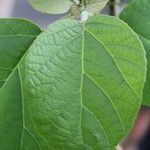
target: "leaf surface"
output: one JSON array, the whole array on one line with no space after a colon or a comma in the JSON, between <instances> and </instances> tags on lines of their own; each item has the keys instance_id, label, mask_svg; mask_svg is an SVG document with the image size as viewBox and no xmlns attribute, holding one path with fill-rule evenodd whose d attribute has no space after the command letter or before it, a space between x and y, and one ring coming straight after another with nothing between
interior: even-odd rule
<instances>
[{"instance_id":1,"label":"leaf surface","mask_svg":"<svg viewBox=\"0 0 150 150\"><path fill-rule=\"evenodd\" d=\"M79 13L80 12L80 8L77 5L76 6L74 1L78 1L76 0L28 0L28 1L32 7L36 9L41 12L45 13L54 14L59 14L66 13L70 8L72 13L73 10L74 11ZM106 4L109 1L107 0L85 0L83 1L86 11L87 11L91 13L96 13L100 11Z\"/></svg>"},{"instance_id":2,"label":"leaf surface","mask_svg":"<svg viewBox=\"0 0 150 150\"><path fill-rule=\"evenodd\" d=\"M148 0L136 0L132 2L131 2L124 10L120 16L121 19L125 21L128 25L132 27L134 31L138 34L143 44L146 51L147 60L148 62L147 66L148 68L147 73L147 77L143 93L143 105L150 106L150 1Z\"/></svg>"},{"instance_id":3,"label":"leaf surface","mask_svg":"<svg viewBox=\"0 0 150 150\"><path fill-rule=\"evenodd\" d=\"M97 13L102 9L104 8L108 1L109 0L84 0L84 4L87 11L91 13Z\"/></svg>"},{"instance_id":4,"label":"leaf surface","mask_svg":"<svg viewBox=\"0 0 150 150\"><path fill-rule=\"evenodd\" d=\"M29 52L25 60L26 75L25 92L29 103L31 117L34 123L36 132L50 145L52 149L59 149L63 150L70 149L75 150L79 149L96 150L113 150L119 141L131 127L137 112L141 103L142 88L145 80L146 68L145 54L144 49L137 36L126 24L117 18L100 15L92 17L83 23L71 20L65 20L59 21L49 26L47 30L40 35L29 49Z\"/></svg>"},{"instance_id":5,"label":"leaf surface","mask_svg":"<svg viewBox=\"0 0 150 150\"><path fill-rule=\"evenodd\" d=\"M26 20L20 19L0 19L0 149L5 150L28 150L30 149L37 150L39 149L36 141L33 137L31 132L25 126L25 119L24 112L25 110L22 92L21 79L19 72L19 67L23 59L26 54L27 50L33 41L36 37L41 31L37 26L30 22Z\"/></svg>"},{"instance_id":6,"label":"leaf surface","mask_svg":"<svg viewBox=\"0 0 150 150\"><path fill-rule=\"evenodd\" d=\"M72 4L71 0L28 0L28 1L31 5L31 6L41 12L46 13L55 14L59 14L67 12L70 8L73 3Z\"/></svg>"}]
</instances>

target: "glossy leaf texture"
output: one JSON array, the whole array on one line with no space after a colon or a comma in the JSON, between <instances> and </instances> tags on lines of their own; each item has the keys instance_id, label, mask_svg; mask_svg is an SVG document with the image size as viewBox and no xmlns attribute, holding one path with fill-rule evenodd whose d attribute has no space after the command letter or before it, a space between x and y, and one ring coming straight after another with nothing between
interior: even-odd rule
<instances>
[{"instance_id":1,"label":"glossy leaf texture","mask_svg":"<svg viewBox=\"0 0 150 150\"><path fill-rule=\"evenodd\" d=\"M19 71L20 65L23 59L26 54L29 47L33 42L36 37L41 31L37 26L30 22L26 20L20 19L0 19L0 149L5 150L26 150L33 149L38 150L36 142L32 136L31 132L25 126L24 119L25 121L24 115L23 115L25 110L24 105L22 92L21 79Z\"/></svg>"},{"instance_id":2,"label":"glossy leaf texture","mask_svg":"<svg viewBox=\"0 0 150 150\"><path fill-rule=\"evenodd\" d=\"M143 105L150 106L150 1L148 0L136 0L132 2L123 10L123 11L120 16L121 19L125 21L128 25L132 27L134 31L138 34L145 48L147 57L148 64L147 77L143 93Z\"/></svg>"},{"instance_id":3,"label":"glossy leaf texture","mask_svg":"<svg viewBox=\"0 0 150 150\"><path fill-rule=\"evenodd\" d=\"M79 1L79 3L81 3L80 0L29 0L28 1L31 5L34 8L41 12L51 14L60 14L65 13L70 10L71 12L78 12L78 13L80 12L79 8L76 4L77 1ZM83 2L86 10L91 13L96 13L100 11L106 4L109 1L107 0L84 0ZM75 13L71 13L73 14Z\"/></svg>"},{"instance_id":4,"label":"glossy leaf texture","mask_svg":"<svg viewBox=\"0 0 150 150\"><path fill-rule=\"evenodd\" d=\"M26 87L24 92L29 103L31 117L34 123L36 131L52 149L70 150L113 150L116 145L132 126L136 114L141 104L141 96L146 74L146 62L144 49L137 35L122 21L115 17L96 15L96 16L89 18L85 23L73 20L61 20L51 25L38 37L30 48L27 56L25 60L26 75L24 86Z\"/></svg>"}]
</instances>

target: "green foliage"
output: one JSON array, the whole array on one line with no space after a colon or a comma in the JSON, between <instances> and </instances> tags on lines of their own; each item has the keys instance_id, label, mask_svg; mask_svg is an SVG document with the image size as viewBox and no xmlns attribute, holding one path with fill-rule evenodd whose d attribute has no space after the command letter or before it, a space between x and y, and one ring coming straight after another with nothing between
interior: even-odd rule
<instances>
[{"instance_id":1,"label":"green foliage","mask_svg":"<svg viewBox=\"0 0 150 150\"><path fill-rule=\"evenodd\" d=\"M84 1L76 0L28 0L28 1L31 5L34 8L41 12L52 14L58 14L65 13L71 9L71 13L74 14L74 12L80 12L82 8L82 4L85 8L85 10L91 13L96 13L100 11L106 4L109 1L107 0L82 0ZM79 2L79 4L76 3Z\"/></svg>"},{"instance_id":2,"label":"green foliage","mask_svg":"<svg viewBox=\"0 0 150 150\"><path fill-rule=\"evenodd\" d=\"M35 150L37 150L37 148L35 144L35 141L29 131L24 126L24 114L23 116L24 111L22 90L21 81L22 80L19 71L20 73L20 65L26 54L27 50L32 43L36 36L41 32L39 28L30 22L25 20L19 19L0 19L0 149L3 150L17 150L21 149L28 150L30 149L26 149L28 143L31 147L32 150L33 146Z\"/></svg>"},{"instance_id":3,"label":"green foliage","mask_svg":"<svg viewBox=\"0 0 150 150\"><path fill-rule=\"evenodd\" d=\"M125 10L121 13L120 18L123 20L128 23L128 25L132 27L135 32L139 35L140 39L141 39L146 51L148 63L147 77L146 82L144 89L143 96L143 105L150 106L150 20L150 1L148 0L136 0L132 2L124 9Z\"/></svg>"},{"instance_id":4,"label":"green foliage","mask_svg":"<svg viewBox=\"0 0 150 150\"><path fill-rule=\"evenodd\" d=\"M70 8L73 3L72 4L71 0L28 0L28 1L31 5L31 6L39 11L44 13L55 14L59 14L67 12Z\"/></svg>"},{"instance_id":5,"label":"green foliage","mask_svg":"<svg viewBox=\"0 0 150 150\"><path fill-rule=\"evenodd\" d=\"M69 150L82 149L91 150L89 149L113 150L119 141L131 127L135 117L135 115L139 108L141 103L141 95L145 79L146 69L146 65L144 49L135 33L124 23L117 18L99 15L92 17L83 23L72 20L65 20L59 21L51 25L40 35L38 37L30 48L23 68L26 68L26 82L24 85L24 92L29 105L31 117L34 123L36 131L45 142L53 149Z\"/></svg>"},{"instance_id":6,"label":"green foliage","mask_svg":"<svg viewBox=\"0 0 150 150\"><path fill-rule=\"evenodd\" d=\"M150 72L148 72L145 88L144 85L146 78L147 65L144 46L147 52L148 68L150 68L149 58L150 43L149 16L150 4L149 0L134 0L125 9L121 15L121 19L127 22L134 30L134 31L125 23L118 18L102 15L97 15L90 17L86 22L69 19L58 21L52 24L43 32L34 24L26 20L20 19L0 19L0 116L0 149L5 150L114 150L120 140L129 130L132 126L136 115L140 107L143 95L144 97L143 105L144 104L149 106L148 96L149 97ZM33 7L42 12L54 14L64 13L69 11L74 15L79 16L83 10L85 14L92 13L96 13L107 4L107 0L85 0L81 1L69 0L28 0ZM140 38L144 44L141 43Z\"/></svg>"},{"instance_id":7,"label":"green foliage","mask_svg":"<svg viewBox=\"0 0 150 150\"><path fill-rule=\"evenodd\" d=\"M94 14L99 12L102 8L105 8L103 7L107 4L108 0L84 0L84 4L87 12L94 13Z\"/></svg>"}]
</instances>

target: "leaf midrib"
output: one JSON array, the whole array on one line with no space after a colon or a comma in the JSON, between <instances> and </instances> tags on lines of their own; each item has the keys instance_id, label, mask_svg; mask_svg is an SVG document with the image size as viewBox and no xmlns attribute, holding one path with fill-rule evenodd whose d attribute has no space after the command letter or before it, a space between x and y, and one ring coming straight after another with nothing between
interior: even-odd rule
<instances>
[{"instance_id":1,"label":"leaf midrib","mask_svg":"<svg viewBox=\"0 0 150 150\"><path fill-rule=\"evenodd\" d=\"M84 37L84 29L85 27L83 23L82 36L82 44L81 59L81 79L80 88L80 92L81 106L80 119L80 123L79 121L80 125L80 130L82 139L82 143L84 143L83 139L82 130L82 124L81 126L82 122L82 111L83 103L82 96L83 98L82 92L83 84L83 80L84 66L84 43L85 45L84 40L85 40Z\"/></svg>"},{"instance_id":2,"label":"leaf midrib","mask_svg":"<svg viewBox=\"0 0 150 150\"><path fill-rule=\"evenodd\" d=\"M103 92L109 100L112 105L112 106L115 111L117 115L119 120L120 120L121 125L125 132L125 128L118 112L116 107L114 105L112 101L111 100L110 96L100 87L99 86L97 82L84 71L84 54L85 44L84 46L85 40L85 34L83 33L87 32L95 38L97 37L93 36L94 35L85 29L85 25L83 22L82 40L82 44L81 59L81 79L80 88L81 104L80 120L79 122L80 126L82 141L83 145L84 144L82 132L81 121L82 123L81 119L82 121L82 111L83 107L87 109L96 120L97 122L98 120L99 126L100 124L104 132L104 134L107 139L109 145L110 147L110 142L106 131L105 130L105 129L95 115L85 106L84 106L82 98L83 82L84 75L86 75L102 92L103 90ZM106 48L103 43L98 40L99 39L95 39L97 40L101 43L102 43L105 48Z\"/></svg>"},{"instance_id":3,"label":"leaf midrib","mask_svg":"<svg viewBox=\"0 0 150 150\"><path fill-rule=\"evenodd\" d=\"M104 128L97 118L93 113L94 112L90 112L92 111L90 110L85 106L84 106L82 98L83 98L82 92L83 88L83 85L84 75L87 75L89 78L88 74L85 73L84 68L84 57L85 41L85 33L84 35L85 31L85 26L83 23L82 38L82 44L81 59L81 77L80 90L80 94L81 104L80 121L79 121L81 136L82 140L82 144L84 144L82 129L81 125L82 123L82 109L85 108L95 119L99 124L98 124L101 128L102 126L103 133L104 131L105 138L106 138L109 145L110 148L110 143L106 132ZM94 83L95 85L95 82Z\"/></svg>"},{"instance_id":4,"label":"leaf midrib","mask_svg":"<svg viewBox=\"0 0 150 150\"><path fill-rule=\"evenodd\" d=\"M103 42L99 41L100 40L96 38L95 35L94 35L84 27L83 30L82 37L83 35L82 48L82 55L81 53L82 62L81 67L82 65L81 82L80 86L81 98L81 106L84 107L86 106L83 105L82 96L82 90L81 90L83 87L83 76L84 74L87 75L89 74L85 73L84 68L84 40L85 36L84 38L84 33L87 32L91 35L99 42L103 45L108 52L110 54L114 61L118 70L123 78L123 79L127 84L128 86L133 92L137 97L137 98L141 99L140 96L138 96L134 89L131 86L126 79L119 67L116 61L115 60L114 56L113 56L104 44ZM124 124L123 126L123 122L116 107L114 105L112 101L111 100L111 99L107 93L105 93L105 92L102 88L102 90L106 96L107 96L111 103L118 116L118 120L119 119L123 129L124 129L124 131L126 130ZM96 85L97 86L101 89L98 85L98 84L93 78L89 78L93 80ZM106 132L105 133L105 129L104 131L106 136L108 139L108 136ZM80 127L81 125L81 119L80 121ZM82 128L81 130L81 135L82 133ZM101 124L99 121L98 122ZM87 107L86 109L88 109ZM83 136L82 139L83 140ZM81 141L83 142L85 141ZM109 143L110 145L110 142Z\"/></svg>"}]
</instances>

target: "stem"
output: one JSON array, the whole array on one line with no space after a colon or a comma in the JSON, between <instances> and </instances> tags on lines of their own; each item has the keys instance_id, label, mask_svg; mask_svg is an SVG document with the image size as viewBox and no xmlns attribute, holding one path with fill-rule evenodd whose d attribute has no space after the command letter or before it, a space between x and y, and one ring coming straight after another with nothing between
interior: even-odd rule
<instances>
[{"instance_id":1,"label":"stem","mask_svg":"<svg viewBox=\"0 0 150 150\"><path fill-rule=\"evenodd\" d=\"M89 16L89 14L86 10L85 12L84 1L82 0L71 0L73 3L79 7L80 7L81 11L81 20L82 22L87 20Z\"/></svg>"},{"instance_id":2,"label":"stem","mask_svg":"<svg viewBox=\"0 0 150 150\"><path fill-rule=\"evenodd\" d=\"M89 13L87 11L83 10L81 14L81 22L82 22L87 20L89 16Z\"/></svg>"},{"instance_id":3,"label":"stem","mask_svg":"<svg viewBox=\"0 0 150 150\"><path fill-rule=\"evenodd\" d=\"M112 16L116 16L116 10L115 6L116 0L110 0L110 15Z\"/></svg>"}]
</instances>

